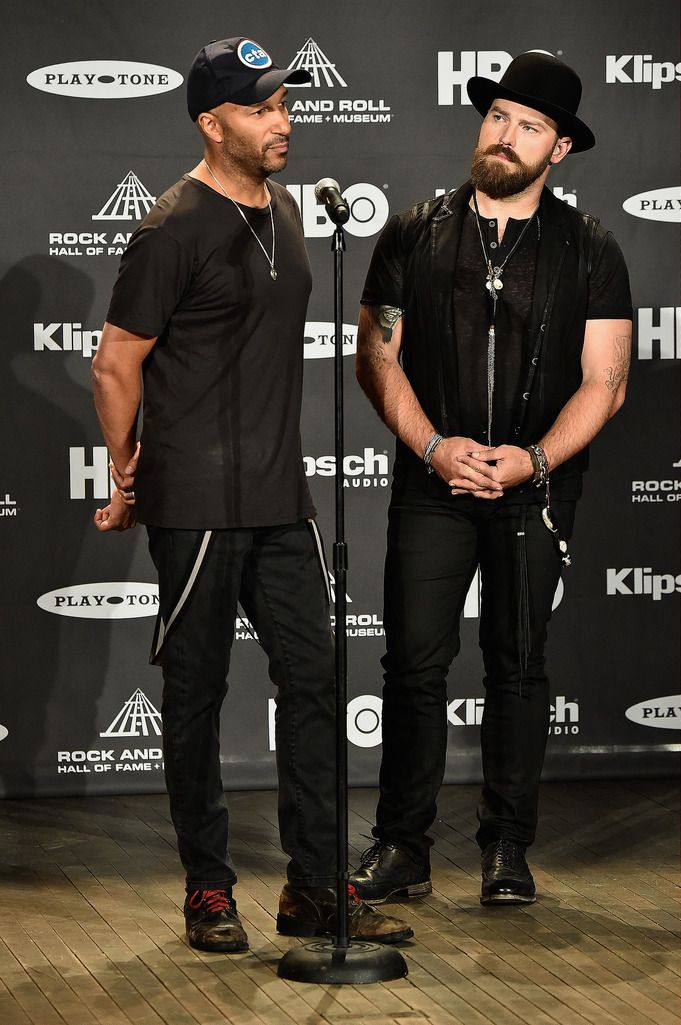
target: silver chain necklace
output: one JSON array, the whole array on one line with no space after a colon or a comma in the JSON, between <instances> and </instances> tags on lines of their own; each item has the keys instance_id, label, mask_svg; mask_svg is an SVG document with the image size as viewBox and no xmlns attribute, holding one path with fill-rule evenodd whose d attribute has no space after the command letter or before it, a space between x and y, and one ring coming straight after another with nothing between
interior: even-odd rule
<instances>
[{"instance_id":1,"label":"silver chain necklace","mask_svg":"<svg viewBox=\"0 0 681 1025\"><path fill-rule=\"evenodd\" d=\"M492 301L492 312L488 328L487 345L487 445L492 446L492 428L495 374L496 351L495 321L497 304L499 297L499 293L503 287L502 274L509 260L520 244L526 232L536 215L539 226L539 218L536 209L527 221L513 246L499 266L493 266L485 245L480 222L480 214L478 206L476 192L472 191L477 225L484 261L487 267L487 276L485 285Z\"/></svg>"},{"instance_id":2,"label":"silver chain necklace","mask_svg":"<svg viewBox=\"0 0 681 1025\"><path fill-rule=\"evenodd\" d=\"M214 173L204 157L204 163L210 175L226 197L232 202L261 249L270 267L270 275L272 280L276 280L278 275L275 266L275 229L270 195L268 189L268 208L270 216L272 235L272 251L270 256L239 205L227 192L224 187Z\"/></svg>"}]
</instances>

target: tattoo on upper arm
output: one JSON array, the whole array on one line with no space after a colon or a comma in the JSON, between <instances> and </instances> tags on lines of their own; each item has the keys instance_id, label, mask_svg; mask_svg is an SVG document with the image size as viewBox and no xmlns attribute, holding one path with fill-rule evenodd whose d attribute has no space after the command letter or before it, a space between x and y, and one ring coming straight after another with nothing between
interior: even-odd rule
<instances>
[{"instance_id":1,"label":"tattoo on upper arm","mask_svg":"<svg viewBox=\"0 0 681 1025\"><path fill-rule=\"evenodd\" d=\"M629 368L631 345L631 334L620 335L615 338L615 357L614 366L605 368L606 379L605 382L607 388L612 392L616 392L622 383L626 382Z\"/></svg>"},{"instance_id":2,"label":"tattoo on upper arm","mask_svg":"<svg viewBox=\"0 0 681 1025\"><path fill-rule=\"evenodd\" d=\"M371 308L374 319L381 332L383 342L387 344L392 340L392 336L394 325L403 317L403 311L397 307L386 305L379 305Z\"/></svg>"}]
</instances>

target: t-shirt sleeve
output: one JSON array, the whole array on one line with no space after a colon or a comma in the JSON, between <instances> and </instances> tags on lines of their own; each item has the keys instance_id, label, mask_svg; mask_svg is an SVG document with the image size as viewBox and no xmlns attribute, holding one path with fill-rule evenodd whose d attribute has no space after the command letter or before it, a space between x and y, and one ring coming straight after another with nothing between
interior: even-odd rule
<instances>
[{"instance_id":1,"label":"t-shirt sleeve","mask_svg":"<svg viewBox=\"0 0 681 1025\"><path fill-rule=\"evenodd\" d=\"M387 223L375 247L367 275L360 303L367 305L389 305L404 310L406 305L404 291L404 257L402 241L402 225L398 215L394 215Z\"/></svg>"},{"instance_id":2,"label":"t-shirt sleeve","mask_svg":"<svg viewBox=\"0 0 681 1025\"><path fill-rule=\"evenodd\" d=\"M106 319L109 323L136 334L159 336L185 293L190 281L191 272L190 261L183 246L160 227L143 225L134 233L122 258Z\"/></svg>"},{"instance_id":3,"label":"t-shirt sleeve","mask_svg":"<svg viewBox=\"0 0 681 1025\"><path fill-rule=\"evenodd\" d=\"M587 319L632 319L632 302L628 272L623 255L613 236L608 232L605 236L592 268L589 280L589 294L587 308Z\"/></svg>"}]
</instances>

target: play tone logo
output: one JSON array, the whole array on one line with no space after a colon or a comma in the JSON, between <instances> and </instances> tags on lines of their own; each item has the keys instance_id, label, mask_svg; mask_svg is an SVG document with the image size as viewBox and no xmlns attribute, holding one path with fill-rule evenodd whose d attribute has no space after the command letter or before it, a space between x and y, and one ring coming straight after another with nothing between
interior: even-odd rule
<instances>
[{"instance_id":1,"label":"play tone logo","mask_svg":"<svg viewBox=\"0 0 681 1025\"><path fill-rule=\"evenodd\" d=\"M624 211L634 216L644 219L681 223L681 186L672 186L664 188L660 188L635 195L624 201L623 206Z\"/></svg>"},{"instance_id":2,"label":"play tone logo","mask_svg":"<svg viewBox=\"0 0 681 1025\"><path fill-rule=\"evenodd\" d=\"M289 110L291 124L331 124L338 125L391 123L392 117L391 108L384 99L335 97L296 98L290 91ZM311 36L303 43L288 68L308 70L312 77L312 82L300 84L288 83L289 90L306 89L345 89L349 86L336 67Z\"/></svg>"},{"instance_id":3,"label":"play tone logo","mask_svg":"<svg viewBox=\"0 0 681 1025\"><path fill-rule=\"evenodd\" d=\"M625 712L626 718L637 724L654 728L671 729L681 729L681 694L663 697L647 699L629 707Z\"/></svg>"},{"instance_id":4,"label":"play tone logo","mask_svg":"<svg viewBox=\"0 0 681 1025\"><path fill-rule=\"evenodd\" d=\"M327 322L306 322L305 326L304 347L304 359L317 359L332 358L335 354L336 347L335 324ZM342 347L344 356L356 354L357 330L356 325L343 324Z\"/></svg>"},{"instance_id":5,"label":"play tone logo","mask_svg":"<svg viewBox=\"0 0 681 1025\"><path fill-rule=\"evenodd\" d=\"M68 97L95 99L114 99L142 97L174 90L182 84L183 76L171 69L151 64L132 61L96 60L92 61L85 60L64 63L43 67L30 73L26 80L33 88L50 93Z\"/></svg>"},{"instance_id":6,"label":"play tone logo","mask_svg":"<svg viewBox=\"0 0 681 1025\"><path fill-rule=\"evenodd\" d=\"M42 595L35 601L39 607L45 611L62 616L92 619L125 619L155 616L158 610L158 585L140 582L100 582L87 584L73 585L53 590Z\"/></svg>"}]
</instances>

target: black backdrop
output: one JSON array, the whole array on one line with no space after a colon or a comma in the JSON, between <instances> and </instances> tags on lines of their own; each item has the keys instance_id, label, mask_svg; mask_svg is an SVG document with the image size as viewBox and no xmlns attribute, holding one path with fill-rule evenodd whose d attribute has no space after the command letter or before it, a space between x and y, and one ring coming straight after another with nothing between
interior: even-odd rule
<instances>
[{"instance_id":1,"label":"black backdrop","mask_svg":"<svg viewBox=\"0 0 681 1025\"><path fill-rule=\"evenodd\" d=\"M338 178L352 207L346 262L347 484L350 775L353 783L375 783L380 747L381 576L392 441L355 385L352 365L358 297L374 241L388 215L464 180L480 118L465 98L465 80L474 73L499 77L513 54L536 48L557 54L577 69L585 82L581 114L597 134L597 149L565 160L549 181L563 200L597 214L615 233L629 262L637 315L629 401L595 445L573 546L574 562L559 589L548 654L555 699L545 774L568 777L673 771L678 750L678 515L681 481L677 398L681 331L678 291L679 11L673 2L526 1L490 9L446 0L416 5L305 2L204 3L5 0L1 67L5 152L2 170L3 246L0 286L2 317L0 532L3 571L0 792L9 795L149 791L163 788L160 737L160 672L146 664L157 595L143 530L101 537L90 522L107 493L107 464L90 399L89 368L122 249L150 203L199 158L199 138L185 111L183 76L200 45L215 37L248 34L266 46L282 66L304 61L316 72L312 87L291 89L294 132L289 168L278 178L300 202L315 278L305 342L304 453L328 546L333 530L332 309L331 227L313 201L313 183L326 174ZM273 785L272 695L263 654L239 623L223 720L224 780L231 788ZM478 593L474 583L464 611L463 649L450 678L448 781L476 780L482 691L477 635Z\"/></svg>"}]
</instances>

